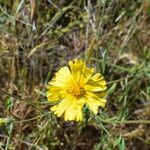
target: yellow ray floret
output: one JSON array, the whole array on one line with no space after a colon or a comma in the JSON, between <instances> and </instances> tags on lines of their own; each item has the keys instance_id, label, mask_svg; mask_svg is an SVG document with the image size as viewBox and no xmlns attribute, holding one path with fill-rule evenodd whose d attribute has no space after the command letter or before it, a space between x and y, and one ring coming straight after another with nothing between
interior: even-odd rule
<instances>
[{"instance_id":1,"label":"yellow ray floret","mask_svg":"<svg viewBox=\"0 0 150 150\"><path fill-rule=\"evenodd\" d=\"M106 84L106 82L101 74L99 73L94 74L94 68L90 68L86 66L85 62L81 60L76 59L73 61L69 61L69 67L65 66L60 69L55 75L53 79L48 83L47 92L47 97L50 102L56 102L57 104L52 107L51 108L51 112L52 111L59 117L64 116L65 121L69 120L69 121L73 120L78 121L82 121L83 119L82 109L86 103L95 115L96 113L97 115L99 106L104 107L105 107L106 100L103 97L106 95L105 90L107 89Z\"/></svg>"}]
</instances>

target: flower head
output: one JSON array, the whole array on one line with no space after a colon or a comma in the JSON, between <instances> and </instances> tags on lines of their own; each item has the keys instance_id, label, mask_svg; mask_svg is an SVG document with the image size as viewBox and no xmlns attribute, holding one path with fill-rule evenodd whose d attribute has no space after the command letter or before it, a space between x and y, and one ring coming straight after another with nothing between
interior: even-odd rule
<instances>
[{"instance_id":1,"label":"flower head","mask_svg":"<svg viewBox=\"0 0 150 150\"><path fill-rule=\"evenodd\" d=\"M56 102L56 106L55 104L51 109L58 117L64 116L64 118L67 122L67 120L72 120L81 121L83 120L82 109L85 104L87 104L94 114L97 114L99 106L104 107L106 102L107 101L103 98L105 95L106 85L106 81L104 80L102 75L99 73L94 74L94 68L90 68L86 66L85 62L81 60L76 59L73 61L69 61L69 67L65 66L60 69L55 75L53 79L48 83L48 87L47 96L49 101L52 102Z\"/></svg>"}]
</instances>

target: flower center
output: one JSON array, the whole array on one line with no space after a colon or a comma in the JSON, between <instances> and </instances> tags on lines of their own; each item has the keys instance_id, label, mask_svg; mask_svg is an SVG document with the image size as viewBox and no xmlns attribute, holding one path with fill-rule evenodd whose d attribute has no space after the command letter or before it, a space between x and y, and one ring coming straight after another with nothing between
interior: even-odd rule
<instances>
[{"instance_id":1,"label":"flower center","mask_svg":"<svg viewBox=\"0 0 150 150\"><path fill-rule=\"evenodd\" d=\"M82 96L85 92L84 88L77 84L73 85L73 86L69 88L68 92L74 95L75 96Z\"/></svg>"}]
</instances>

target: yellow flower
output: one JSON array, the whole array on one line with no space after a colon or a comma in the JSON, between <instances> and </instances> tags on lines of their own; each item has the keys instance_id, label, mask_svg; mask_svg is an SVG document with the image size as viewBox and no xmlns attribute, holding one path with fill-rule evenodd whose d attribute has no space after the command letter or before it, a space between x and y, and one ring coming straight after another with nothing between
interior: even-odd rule
<instances>
[{"instance_id":1,"label":"yellow flower","mask_svg":"<svg viewBox=\"0 0 150 150\"><path fill-rule=\"evenodd\" d=\"M103 98L106 94L105 95L106 86L106 82L103 78L103 76L99 73L94 74L94 68L92 68L86 67L85 62L81 60L76 59L73 61L69 61L69 67L65 66L63 67L56 73L54 78L48 83L48 87L47 96L49 101L52 102L56 102L56 105L51 108L52 111L59 117L64 116L65 121L70 120L82 121L83 120L82 109L85 104L87 104L94 114L97 114L99 106L104 107L105 107L106 100Z\"/></svg>"}]
</instances>

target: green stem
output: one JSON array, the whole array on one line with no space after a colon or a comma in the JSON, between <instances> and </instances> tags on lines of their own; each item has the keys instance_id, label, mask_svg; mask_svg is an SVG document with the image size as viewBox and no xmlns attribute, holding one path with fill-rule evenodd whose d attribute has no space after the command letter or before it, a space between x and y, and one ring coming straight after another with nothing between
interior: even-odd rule
<instances>
[{"instance_id":1,"label":"green stem","mask_svg":"<svg viewBox=\"0 0 150 150\"><path fill-rule=\"evenodd\" d=\"M134 77L132 74L131 76L127 76L119 79L108 82L107 83L107 84L111 84L119 82L129 78Z\"/></svg>"},{"instance_id":2,"label":"green stem","mask_svg":"<svg viewBox=\"0 0 150 150\"><path fill-rule=\"evenodd\" d=\"M102 120L103 123L114 124L112 123L121 124L150 124L150 120L130 120L116 121Z\"/></svg>"}]
</instances>

